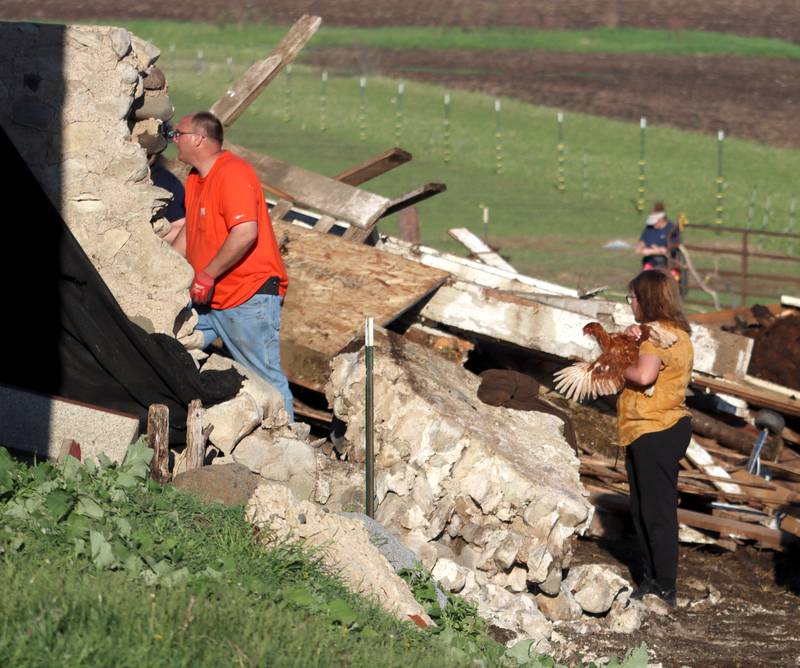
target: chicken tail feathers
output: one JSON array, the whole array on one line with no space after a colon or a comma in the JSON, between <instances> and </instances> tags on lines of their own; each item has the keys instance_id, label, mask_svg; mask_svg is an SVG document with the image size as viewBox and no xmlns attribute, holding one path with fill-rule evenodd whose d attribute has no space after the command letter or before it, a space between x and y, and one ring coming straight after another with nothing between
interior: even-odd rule
<instances>
[{"instance_id":1,"label":"chicken tail feathers","mask_svg":"<svg viewBox=\"0 0 800 668\"><path fill-rule=\"evenodd\" d=\"M555 389L569 399L580 401L590 396L596 399L597 393L593 385L591 371L592 364L585 362L578 362L553 374L556 381Z\"/></svg>"}]
</instances>

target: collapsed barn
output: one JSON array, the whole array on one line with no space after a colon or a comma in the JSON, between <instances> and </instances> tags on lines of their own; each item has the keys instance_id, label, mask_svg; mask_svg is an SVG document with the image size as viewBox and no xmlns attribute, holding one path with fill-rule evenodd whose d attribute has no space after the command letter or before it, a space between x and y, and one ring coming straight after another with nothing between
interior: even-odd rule
<instances>
[{"instance_id":1,"label":"collapsed barn","mask_svg":"<svg viewBox=\"0 0 800 668\"><path fill-rule=\"evenodd\" d=\"M613 429L588 434L587 424L607 426L615 406L606 399L575 406L552 393L552 373L572 360L591 359L594 345L580 331L590 319L617 330L633 321L623 304L519 274L502 258L458 228L451 233L471 246L471 260L420 245L378 233L379 221L395 213L414 223L413 205L444 190L442 183L427 184L389 200L361 186L412 158L396 148L330 178L235 145L226 147L252 161L263 184L290 279L283 321L282 360L306 425L289 425L276 391L220 352L210 355L192 349L195 317L186 307L192 270L160 237L166 229L158 213L170 196L151 182L145 145L174 113L155 47L118 28L2 24L0 117L19 219L36 220L38 228L15 226L10 247L41 246L29 293L12 296L12 309L36 331L13 345L21 352L4 370L1 442L53 456L70 451L121 459L130 441L146 430L156 451L153 475L209 496L246 503L253 523L279 522L283 529L337 543L345 525L365 558L352 577L371 569L387 575L358 585L383 597L397 614L429 624L357 521L331 523L327 512L356 511L368 506L364 481L368 442L374 441L376 518L447 588L476 603L506 642L532 637L543 652L553 640L553 622L597 619L616 632L636 629L647 611L629 601L630 585L621 575L599 565L570 568L575 536L610 531L614 514L626 512L625 468L615 458ZM796 374L798 305L788 298L786 304L700 318L694 322L693 440L680 475L682 539L731 547L744 540L780 550L799 534L800 466ZM303 17L269 56L258 62L211 107L227 127L236 121L262 89L296 56L321 23L317 17ZM370 374L363 331L367 317L377 324ZM786 352L776 361L769 358L777 340ZM367 402L367 375L376 400ZM762 328L757 340L740 333Z\"/></svg>"}]
</instances>

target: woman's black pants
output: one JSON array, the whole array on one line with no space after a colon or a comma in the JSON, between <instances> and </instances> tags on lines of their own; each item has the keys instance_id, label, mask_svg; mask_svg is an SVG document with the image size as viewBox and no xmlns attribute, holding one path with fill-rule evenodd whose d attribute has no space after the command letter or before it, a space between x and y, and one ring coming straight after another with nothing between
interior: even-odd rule
<instances>
[{"instance_id":1,"label":"woman's black pants","mask_svg":"<svg viewBox=\"0 0 800 668\"><path fill-rule=\"evenodd\" d=\"M678 553L677 488L679 462L687 450L692 433L690 417L684 417L671 427L662 431L644 434L629 445L626 450L626 466L630 488L630 508L641 551L645 578L655 581L663 592L676 589Z\"/></svg>"}]
</instances>

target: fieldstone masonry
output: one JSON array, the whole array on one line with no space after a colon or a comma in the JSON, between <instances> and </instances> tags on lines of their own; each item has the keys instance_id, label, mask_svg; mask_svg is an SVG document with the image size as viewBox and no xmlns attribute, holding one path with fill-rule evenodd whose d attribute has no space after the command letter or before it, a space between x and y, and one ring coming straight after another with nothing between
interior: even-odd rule
<instances>
[{"instance_id":1,"label":"fieldstone masonry","mask_svg":"<svg viewBox=\"0 0 800 668\"><path fill-rule=\"evenodd\" d=\"M152 131L173 112L164 88L146 91L143 81L159 56L159 50L123 29L112 27L48 25L0 22L0 122L127 315L147 330L172 334L174 318L188 301L187 289L193 274L189 265L154 233L151 221L171 195L151 183L146 152L132 136Z\"/></svg>"}]
</instances>

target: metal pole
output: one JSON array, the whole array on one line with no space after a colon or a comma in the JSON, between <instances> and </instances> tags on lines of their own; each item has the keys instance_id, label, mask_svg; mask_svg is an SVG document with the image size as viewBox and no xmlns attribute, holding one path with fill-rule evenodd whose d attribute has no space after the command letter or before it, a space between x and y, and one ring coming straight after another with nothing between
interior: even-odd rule
<instances>
[{"instance_id":1,"label":"metal pole","mask_svg":"<svg viewBox=\"0 0 800 668\"><path fill-rule=\"evenodd\" d=\"M723 169L723 150L725 134L723 130L719 130L717 135L718 139L718 165L716 203L716 217L715 221L718 225L722 224L723 214L723 192L724 188Z\"/></svg>"},{"instance_id":2,"label":"metal pole","mask_svg":"<svg viewBox=\"0 0 800 668\"><path fill-rule=\"evenodd\" d=\"M644 210L645 206L644 200L645 196L646 168L646 131L647 121L645 117L640 117L640 148L639 167L637 207L637 212L641 214Z\"/></svg>"},{"instance_id":3,"label":"metal pole","mask_svg":"<svg viewBox=\"0 0 800 668\"><path fill-rule=\"evenodd\" d=\"M399 146L401 141L401 135L403 123L403 105L404 85L401 81L398 85L396 104L396 124L395 129L396 145Z\"/></svg>"},{"instance_id":4,"label":"metal pole","mask_svg":"<svg viewBox=\"0 0 800 668\"><path fill-rule=\"evenodd\" d=\"M375 515L374 466L374 414L373 395L374 391L373 382L374 326L373 317L367 317L365 331L365 364L366 368L365 399L365 513L373 519Z\"/></svg>"},{"instance_id":5,"label":"metal pole","mask_svg":"<svg viewBox=\"0 0 800 668\"><path fill-rule=\"evenodd\" d=\"M320 106L320 130L324 132L327 128L327 90L328 72L324 70L321 75Z\"/></svg>"},{"instance_id":6,"label":"metal pole","mask_svg":"<svg viewBox=\"0 0 800 668\"><path fill-rule=\"evenodd\" d=\"M285 115L285 121L288 122L292 119L293 95L292 74L292 67L290 63L285 69L286 75Z\"/></svg>"},{"instance_id":7,"label":"metal pole","mask_svg":"<svg viewBox=\"0 0 800 668\"><path fill-rule=\"evenodd\" d=\"M557 187L559 192L563 193L565 190L565 171L564 167L565 159L564 130L564 116L562 112L558 112L557 116L558 126L558 142L557 146L558 158L558 176Z\"/></svg>"},{"instance_id":8,"label":"metal pole","mask_svg":"<svg viewBox=\"0 0 800 668\"><path fill-rule=\"evenodd\" d=\"M444 111L443 130L444 134L443 139L443 159L446 164L450 162L451 156L450 125L450 104L451 100L449 92L444 95Z\"/></svg>"},{"instance_id":9,"label":"metal pole","mask_svg":"<svg viewBox=\"0 0 800 668\"><path fill-rule=\"evenodd\" d=\"M366 136L366 77L360 77L360 106L359 117L360 139L361 142L366 142Z\"/></svg>"},{"instance_id":10,"label":"metal pole","mask_svg":"<svg viewBox=\"0 0 800 668\"><path fill-rule=\"evenodd\" d=\"M489 214L489 207L485 205L481 205L483 212L483 239L484 243L488 246L489 245L488 236Z\"/></svg>"},{"instance_id":11,"label":"metal pole","mask_svg":"<svg viewBox=\"0 0 800 668\"><path fill-rule=\"evenodd\" d=\"M494 107L495 111L495 129L496 155L495 153L496 161L495 171L498 175L503 173L503 147L501 123L501 99L495 99Z\"/></svg>"}]
</instances>

